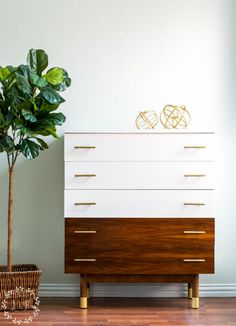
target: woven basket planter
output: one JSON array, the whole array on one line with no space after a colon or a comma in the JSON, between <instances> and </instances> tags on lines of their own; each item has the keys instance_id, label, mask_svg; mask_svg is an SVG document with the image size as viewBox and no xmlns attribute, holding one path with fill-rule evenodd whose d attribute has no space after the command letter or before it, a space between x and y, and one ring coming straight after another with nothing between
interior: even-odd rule
<instances>
[{"instance_id":1,"label":"woven basket planter","mask_svg":"<svg viewBox=\"0 0 236 326\"><path fill-rule=\"evenodd\" d=\"M22 287L26 290L30 288L34 293L36 298L38 294L38 289L41 275L42 271L38 269L37 265L13 265L13 272L7 272L7 266L0 266L0 310L2 310L1 306L1 302L5 299L6 293L11 290L13 290L12 295L11 293L11 298L7 300L7 305L9 310L14 309L18 310L27 309L32 309L32 305L34 304L34 298L27 293L23 291L19 297L19 293L15 292L16 288Z\"/></svg>"}]
</instances>

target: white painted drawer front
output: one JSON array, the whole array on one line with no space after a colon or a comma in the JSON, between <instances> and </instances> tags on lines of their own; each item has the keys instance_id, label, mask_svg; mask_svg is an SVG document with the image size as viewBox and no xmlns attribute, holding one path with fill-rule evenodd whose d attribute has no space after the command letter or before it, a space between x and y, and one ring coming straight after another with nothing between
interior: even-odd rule
<instances>
[{"instance_id":1,"label":"white painted drawer front","mask_svg":"<svg viewBox=\"0 0 236 326\"><path fill-rule=\"evenodd\" d=\"M65 161L173 161L202 161L213 160L214 155L213 142L214 134L209 134L185 133L181 134L166 133L154 134L128 134L124 133L118 134L65 134Z\"/></svg>"},{"instance_id":2,"label":"white painted drawer front","mask_svg":"<svg viewBox=\"0 0 236 326\"><path fill-rule=\"evenodd\" d=\"M65 162L65 189L214 189L214 162Z\"/></svg>"},{"instance_id":3,"label":"white painted drawer front","mask_svg":"<svg viewBox=\"0 0 236 326\"><path fill-rule=\"evenodd\" d=\"M210 217L214 216L213 190L208 190L201 191L199 190L115 190L65 190L65 217L150 217ZM198 204L205 204L204 206L196 205ZM88 205L89 203L94 205Z\"/></svg>"}]
</instances>

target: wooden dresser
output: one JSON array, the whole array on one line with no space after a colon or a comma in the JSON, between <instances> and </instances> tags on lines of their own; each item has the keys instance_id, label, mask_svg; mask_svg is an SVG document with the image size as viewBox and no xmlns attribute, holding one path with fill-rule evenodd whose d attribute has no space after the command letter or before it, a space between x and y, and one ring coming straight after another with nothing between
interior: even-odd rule
<instances>
[{"instance_id":1,"label":"wooden dresser","mask_svg":"<svg viewBox=\"0 0 236 326\"><path fill-rule=\"evenodd\" d=\"M86 309L90 283L103 282L134 282L179 282L188 284L188 297L192 299L192 308L199 308L199 274L214 273L214 167L213 156L214 132L165 132L93 133L78 132L65 134L65 273L79 273L81 277L80 307Z\"/></svg>"}]
</instances>

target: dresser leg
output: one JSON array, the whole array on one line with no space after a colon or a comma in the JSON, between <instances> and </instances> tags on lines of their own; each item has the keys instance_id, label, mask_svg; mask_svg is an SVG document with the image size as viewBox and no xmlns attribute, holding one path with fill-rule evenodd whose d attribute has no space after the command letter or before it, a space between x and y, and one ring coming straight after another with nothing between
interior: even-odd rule
<instances>
[{"instance_id":1,"label":"dresser leg","mask_svg":"<svg viewBox=\"0 0 236 326\"><path fill-rule=\"evenodd\" d=\"M192 308L197 309L199 308L199 275L196 275L194 276L193 285L192 302Z\"/></svg>"},{"instance_id":2,"label":"dresser leg","mask_svg":"<svg viewBox=\"0 0 236 326\"><path fill-rule=\"evenodd\" d=\"M80 308L86 309L87 307L87 284L83 278L82 274L80 277Z\"/></svg>"},{"instance_id":3,"label":"dresser leg","mask_svg":"<svg viewBox=\"0 0 236 326\"><path fill-rule=\"evenodd\" d=\"M90 296L90 283L87 283L87 297L89 300Z\"/></svg>"},{"instance_id":4,"label":"dresser leg","mask_svg":"<svg viewBox=\"0 0 236 326\"><path fill-rule=\"evenodd\" d=\"M188 283L188 298L191 299L192 299L192 283Z\"/></svg>"}]
</instances>

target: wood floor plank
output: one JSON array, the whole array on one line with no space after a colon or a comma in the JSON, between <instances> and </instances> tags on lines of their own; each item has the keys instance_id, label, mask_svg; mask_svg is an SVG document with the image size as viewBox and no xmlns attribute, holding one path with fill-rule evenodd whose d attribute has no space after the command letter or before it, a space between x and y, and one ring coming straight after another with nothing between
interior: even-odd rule
<instances>
[{"instance_id":1,"label":"wood floor plank","mask_svg":"<svg viewBox=\"0 0 236 326\"><path fill-rule=\"evenodd\" d=\"M200 309L196 310L191 308L190 300L186 298L91 298L89 301L89 309L79 309L79 298L41 298L40 311L39 316L32 322L32 326L236 326L236 298L201 298L200 303ZM9 326L14 324L9 321L7 321L1 311L0 316L0 326ZM29 311L22 314L29 314Z\"/></svg>"}]
</instances>

